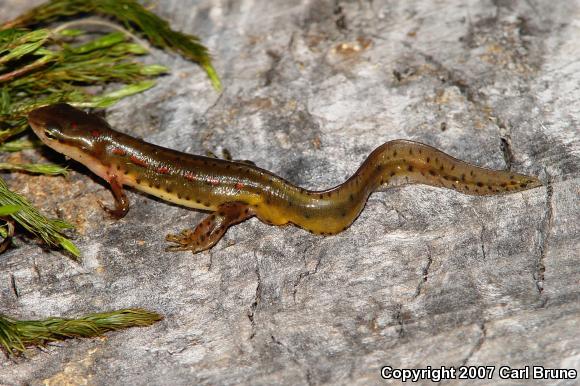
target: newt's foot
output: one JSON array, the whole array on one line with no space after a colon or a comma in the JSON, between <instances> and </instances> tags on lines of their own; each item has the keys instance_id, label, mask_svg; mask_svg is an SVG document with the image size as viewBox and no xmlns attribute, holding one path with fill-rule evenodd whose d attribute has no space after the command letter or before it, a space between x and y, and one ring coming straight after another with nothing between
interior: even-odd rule
<instances>
[{"instance_id":1,"label":"newt's foot","mask_svg":"<svg viewBox=\"0 0 580 386\"><path fill-rule=\"evenodd\" d=\"M98 203L105 212L112 218L116 220L118 220L124 217L125 217L128 212L128 206L126 207L117 208L113 209L106 206L103 202L99 200Z\"/></svg>"},{"instance_id":2,"label":"newt's foot","mask_svg":"<svg viewBox=\"0 0 580 386\"><path fill-rule=\"evenodd\" d=\"M166 240L177 244L166 248L166 251L180 251L191 250L194 254L211 248L220 240L230 226L241 222L255 215L246 204L238 202L232 202L220 205L217 210L208 216L197 225L194 230L187 229L176 235L170 234L166 235Z\"/></svg>"}]
</instances>

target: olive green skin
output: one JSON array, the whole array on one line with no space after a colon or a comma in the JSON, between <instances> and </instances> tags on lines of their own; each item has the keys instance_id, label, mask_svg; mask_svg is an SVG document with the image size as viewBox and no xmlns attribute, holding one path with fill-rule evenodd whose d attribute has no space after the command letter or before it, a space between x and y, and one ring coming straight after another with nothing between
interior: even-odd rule
<instances>
[{"instance_id":1,"label":"olive green skin","mask_svg":"<svg viewBox=\"0 0 580 386\"><path fill-rule=\"evenodd\" d=\"M430 146L407 140L396 140L385 143L372 152L352 177L333 188L321 191L309 191L296 186L268 171L247 163L231 161L188 154L154 145L113 130L103 119L65 104L57 104L33 110L29 115L29 121L34 131L46 145L82 163L98 175L110 182L117 199L122 192L120 186L127 185L165 200L188 207L210 211L218 211L221 205L235 202L243 212L233 223L255 215L265 223L276 225L293 224L314 233L327 235L337 233L349 227L362 210L370 194L390 186L408 183L417 183L452 189L471 195L489 195L519 191L541 186L541 182L536 178L508 171L501 171L478 167L456 159ZM116 194L114 184L119 188Z\"/></svg>"}]
</instances>

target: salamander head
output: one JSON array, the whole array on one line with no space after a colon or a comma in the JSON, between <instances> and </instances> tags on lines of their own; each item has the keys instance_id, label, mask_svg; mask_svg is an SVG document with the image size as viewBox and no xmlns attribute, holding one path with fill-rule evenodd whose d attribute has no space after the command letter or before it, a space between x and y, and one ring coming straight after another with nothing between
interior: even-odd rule
<instances>
[{"instance_id":1,"label":"salamander head","mask_svg":"<svg viewBox=\"0 0 580 386\"><path fill-rule=\"evenodd\" d=\"M28 121L33 130L43 143L61 153L82 162L79 158L79 154L84 154L91 155L95 153L96 148L99 144L99 140L106 136L110 129L107 123L96 115L88 114L69 105L64 103L60 103L39 108L32 111L28 114Z\"/></svg>"}]
</instances>

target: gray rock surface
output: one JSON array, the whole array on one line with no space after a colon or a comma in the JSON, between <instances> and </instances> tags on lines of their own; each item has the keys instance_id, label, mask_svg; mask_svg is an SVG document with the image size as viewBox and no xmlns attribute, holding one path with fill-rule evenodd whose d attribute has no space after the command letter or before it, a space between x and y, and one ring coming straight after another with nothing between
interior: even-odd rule
<instances>
[{"instance_id":1,"label":"gray rock surface","mask_svg":"<svg viewBox=\"0 0 580 386\"><path fill-rule=\"evenodd\" d=\"M68 341L14 360L0 357L0 384L174 384L381 384L380 367L411 368L434 366L486 365L520 367L528 365L580 369L580 88L580 1L458 1L273 1L267 0L155 1L155 12L171 20L173 27L198 35L210 48L225 87L218 95L197 65L157 50L149 61L167 64L172 70L154 90L121 102L106 114L113 127L164 146L195 153L228 148L237 159L248 159L307 188L327 188L345 180L374 148L390 139L405 138L425 142L464 160L487 167L504 168L540 176L547 186L507 196L475 197L426 186L406 186L373 195L359 219L345 232L333 237L317 237L294 227L270 227L254 219L233 227L213 250L197 255L164 252L164 235L194 225L204 215L130 191L132 210L121 222L107 219L96 200L112 200L106 186L76 164L71 179L15 176L10 184L50 214L58 213L79 226L77 242L85 256L78 265L56 251L47 251L29 240L0 257L0 312L23 318L75 315L124 307L146 307L166 315L164 321L152 327L107 334L105 339ZM0 0L0 19L6 20L38 2ZM494 379L472 382L485 385L499 381L497 367ZM564 386L575 381L550 381ZM458 379L445 384L466 384Z\"/></svg>"}]
</instances>

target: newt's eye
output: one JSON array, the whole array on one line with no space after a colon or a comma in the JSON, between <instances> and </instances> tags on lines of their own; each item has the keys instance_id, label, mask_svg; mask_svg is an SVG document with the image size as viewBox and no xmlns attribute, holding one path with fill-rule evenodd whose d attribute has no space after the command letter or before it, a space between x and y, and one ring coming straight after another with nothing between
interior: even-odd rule
<instances>
[{"instance_id":1,"label":"newt's eye","mask_svg":"<svg viewBox=\"0 0 580 386\"><path fill-rule=\"evenodd\" d=\"M57 140L58 139L57 134L58 134L58 130L55 128L49 128L51 127L44 129L44 133L46 137L53 140Z\"/></svg>"}]
</instances>

